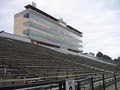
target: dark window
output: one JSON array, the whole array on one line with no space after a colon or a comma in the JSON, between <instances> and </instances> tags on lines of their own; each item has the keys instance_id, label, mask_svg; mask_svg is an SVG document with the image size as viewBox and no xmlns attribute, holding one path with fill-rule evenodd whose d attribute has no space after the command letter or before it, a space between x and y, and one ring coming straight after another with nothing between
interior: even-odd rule
<instances>
[{"instance_id":1,"label":"dark window","mask_svg":"<svg viewBox=\"0 0 120 90\"><path fill-rule=\"evenodd\" d=\"M23 34L28 35L29 35L29 30L25 30L24 29Z\"/></svg>"},{"instance_id":2,"label":"dark window","mask_svg":"<svg viewBox=\"0 0 120 90\"><path fill-rule=\"evenodd\" d=\"M25 14L24 15L25 18L29 18L29 13L27 13Z\"/></svg>"}]
</instances>

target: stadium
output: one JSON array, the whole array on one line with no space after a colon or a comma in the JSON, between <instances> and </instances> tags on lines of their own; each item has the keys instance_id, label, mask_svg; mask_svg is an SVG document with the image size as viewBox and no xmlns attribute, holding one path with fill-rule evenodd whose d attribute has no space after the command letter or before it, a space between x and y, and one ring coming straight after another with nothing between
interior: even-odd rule
<instances>
[{"instance_id":1,"label":"stadium","mask_svg":"<svg viewBox=\"0 0 120 90\"><path fill-rule=\"evenodd\" d=\"M120 76L119 65L113 61L105 61L93 56L83 54L82 45L82 32L79 31L72 27L68 25L61 19L60 20L55 18L44 12L38 9L33 5L28 5L24 7L27 9L15 15L15 17L14 34L7 33L3 31L0 32L0 90L4 89L5 90L40 90L70 90L68 89L70 86L70 89L75 90L111 90L105 88L108 87L112 85L114 85L114 89L110 89L113 90L118 90L118 84ZM38 21L41 20L43 21Z\"/></svg>"}]
</instances>

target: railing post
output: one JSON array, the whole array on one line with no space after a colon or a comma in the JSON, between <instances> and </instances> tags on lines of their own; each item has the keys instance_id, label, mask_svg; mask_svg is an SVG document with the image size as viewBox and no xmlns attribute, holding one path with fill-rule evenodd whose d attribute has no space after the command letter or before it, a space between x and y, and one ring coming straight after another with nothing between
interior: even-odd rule
<instances>
[{"instance_id":1,"label":"railing post","mask_svg":"<svg viewBox=\"0 0 120 90\"><path fill-rule=\"evenodd\" d=\"M0 86L2 86L2 76L0 79Z\"/></svg>"},{"instance_id":2,"label":"railing post","mask_svg":"<svg viewBox=\"0 0 120 90\"><path fill-rule=\"evenodd\" d=\"M63 86L63 90L66 90L66 81L64 81Z\"/></svg>"},{"instance_id":3,"label":"railing post","mask_svg":"<svg viewBox=\"0 0 120 90\"><path fill-rule=\"evenodd\" d=\"M80 83L78 80L77 85L77 90L81 90Z\"/></svg>"},{"instance_id":4,"label":"railing post","mask_svg":"<svg viewBox=\"0 0 120 90\"><path fill-rule=\"evenodd\" d=\"M90 88L90 90L94 90L94 87L93 78L91 78L93 77L89 78Z\"/></svg>"},{"instance_id":5,"label":"railing post","mask_svg":"<svg viewBox=\"0 0 120 90\"><path fill-rule=\"evenodd\" d=\"M60 81L59 86L59 90L62 90L62 83Z\"/></svg>"},{"instance_id":6,"label":"railing post","mask_svg":"<svg viewBox=\"0 0 120 90\"><path fill-rule=\"evenodd\" d=\"M60 82L59 85L59 90L65 90L66 89L65 82L64 80L64 82Z\"/></svg>"},{"instance_id":7,"label":"railing post","mask_svg":"<svg viewBox=\"0 0 120 90\"><path fill-rule=\"evenodd\" d=\"M114 76L115 84L115 90L117 90L117 84L116 81L117 83L116 78L116 74L114 72Z\"/></svg>"},{"instance_id":8,"label":"railing post","mask_svg":"<svg viewBox=\"0 0 120 90\"><path fill-rule=\"evenodd\" d=\"M104 74L102 74L103 84L103 90L105 90L105 81Z\"/></svg>"}]
</instances>

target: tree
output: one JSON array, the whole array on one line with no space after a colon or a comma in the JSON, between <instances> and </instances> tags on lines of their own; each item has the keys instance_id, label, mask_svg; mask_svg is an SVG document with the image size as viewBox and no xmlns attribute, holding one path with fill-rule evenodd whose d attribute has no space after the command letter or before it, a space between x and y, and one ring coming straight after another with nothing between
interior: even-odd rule
<instances>
[{"instance_id":1,"label":"tree","mask_svg":"<svg viewBox=\"0 0 120 90\"><path fill-rule=\"evenodd\" d=\"M99 51L96 55L96 57L98 57L102 58L103 56L102 52Z\"/></svg>"},{"instance_id":2,"label":"tree","mask_svg":"<svg viewBox=\"0 0 120 90\"><path fill-rule=\"evenodd\" d=\"M103 55L103 59L112 60L110 59L112 58L107 55Z\"/></svg>"},{"instance_id":3,"label":"tree","mask_svg":"<svg viewBox=\"0 0 120 90\"><path fill-rule=\"evenodd\" d=\"M117 62L118 62L118 59L115 58L114 61Z\"/></svg>"},{"instance_id":4,"label":"tree","mask_svg":"<svg viewBox=\"0 0 120 90\"><path fill-rule=\"evenodd\" d=\"M114 59L114 63L115 62L120 65L120 55L119 57Z\"/></svg>"},{"instance_id":5,"label":"tree","mask_svg":"<svg viewBox=\"0 0 120 90\"><path fill-rule=\"evenodd\" d=\"M120 57L119 55L118 60L120 63Z\"/></svg>"},{"instance_id":6,"label":"tree","mask_svg":"<svg viewBox=\"0 0 120 90\"><path fill-rule=\"evenodd\" d=\"M119 62L120 62L120 56L116 59L115 57L114 61Z\"/></svg>"},{"instance_id":7,"label":"tree","mask_svg":"<svg viewBox=\"0 0 120 90\"><path fill-rule=\"evenodd\" d=\"M112 58L110 56L106 55L99 51L96 55L96 57L97 57L107 60L112 60Z\"/></svg>"}]
</instances>

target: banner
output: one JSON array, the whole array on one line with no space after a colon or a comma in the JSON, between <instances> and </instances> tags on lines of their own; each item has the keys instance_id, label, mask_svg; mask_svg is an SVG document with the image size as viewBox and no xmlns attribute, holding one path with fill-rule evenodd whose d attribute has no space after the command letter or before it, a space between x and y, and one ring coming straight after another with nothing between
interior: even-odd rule
<instances>
[{"instance_id":1,"label":"banner","mask_svg":"<svg viewBox=\"0 0 120 90\"><path fill-rule=\"evenodd\" d=\"M66 90L75 90L75 81L73 80L67 80L66 83Z\"/></svg>"}]
</instances>

